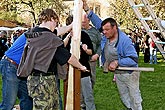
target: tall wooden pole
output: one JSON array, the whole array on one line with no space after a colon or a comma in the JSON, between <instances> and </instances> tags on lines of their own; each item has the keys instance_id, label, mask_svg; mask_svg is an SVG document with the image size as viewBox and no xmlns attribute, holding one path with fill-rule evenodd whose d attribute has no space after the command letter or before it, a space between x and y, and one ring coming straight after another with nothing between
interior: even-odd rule
<instances>
[{"instance_id":1,"label":"tall wooden pole","mask_svg":"<svg viewBox=\"0 0 165 110\"><path fill-rule=\"evenodd\" d=\"M73 26L72 31L73 29L73 35L71 43L71 53L77 57L79 60L80 56L80 44L81 28L82 14L82 10L83 4L82 0L75 0L74 3L74 9L73 22ZM70 65L69 67L68 82L67 98L66 101L66 110L75 110L74 99L75 98L74 87L75 86L74 83L75 79L73 78L79 78L79 79L76 79L80 81L80 78L80 77L76 77L75 74L74 68ZM80 87L80 84L79 85Z\"/></svg>"}]
</instances>

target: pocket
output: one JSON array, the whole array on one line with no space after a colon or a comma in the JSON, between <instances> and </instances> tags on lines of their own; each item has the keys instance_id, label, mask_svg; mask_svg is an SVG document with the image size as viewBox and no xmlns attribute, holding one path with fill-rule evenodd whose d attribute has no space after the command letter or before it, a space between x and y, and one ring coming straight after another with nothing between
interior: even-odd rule
<instances>
[{"instance_id":1,"label":"pocket","mask_svg":"<svg viewBox=\"0 0 165 110\"><path fill-rule=\"evenodd\" d=\"M37 92L38 94L37 90L39 83L39 77L41 76L29 76L27 80L27 81L28 95L33 98L37 95L38 95Z\"/></svg>"}]
</instances>

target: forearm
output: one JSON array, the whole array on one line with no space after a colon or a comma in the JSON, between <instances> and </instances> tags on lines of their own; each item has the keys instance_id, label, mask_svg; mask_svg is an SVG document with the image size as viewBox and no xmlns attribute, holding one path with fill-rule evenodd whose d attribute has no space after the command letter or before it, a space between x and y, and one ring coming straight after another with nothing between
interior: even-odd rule
<instances>
[{"instance_id":1,"label":"forearm","mask_svg":"<svg viewBox=\"0 0 165 110\"><path fill-rule=\"evenodd\" d=\"M90 10L89 6L87 4L86 0L82 0L83 2L83 8L86 13L87 13L88 17L91 21L94 26L98 29L100 29L101 28L101 24L102 20L94 13L92 12L94 11Z\"/></svg>"},{"instance_id":2,"label":"forearm","mask_svg":"<svg viewBox=\"0 0 165 110\"><path fill-rule=\"evenodd\" d=\"M88 55L92 55L92 50L90 49L86 49L85 51Z\"/></svg>"},{"instance_id":3,"label":"forearm","mask_svg":"<svg viewBox=\"0 0 165 110\"><path fill-rule=\"evenodd\" d=\"M58 27L57 30L57 36L62 35L68 32L72 29L72 24L71 24L67 26Z\"/></svg>"},{"instance_id":4,"label":"forearm","mask_svg":"<svg viewBox=\"0 0 165 110\"><path fill-rule=\"evenodd\" d=\"M92 23L95 27L95 28L99 30L101 27L102 20L91 10L89 10L88 15L89 20L90 19Z\"/></svg>"},{"instance_id":5,"label":"forearm","mask_svg":"<svg viewBox=\"0 0 165 110\"><path fill-rule=\"evenodd\" d=\"M135 59L128 57L126 58L119 58L118 61L119 66L128 67L134 67L138 66L138 64L136 60L138 60L138 58L133 58Z\"/></svg>"},{"instance_id":6,"label":"forearm","mask_svg":"<svg viewBox=\"0 0 165 110\"><path fill-rule=\"evenodd\" d=\"M71 36L70 37L70 32L63 41L64 43L65 48L68 43Z\"/></svg>"},{"instance_id":7,"label":"forearm","mask_svg":"<svg viewBox=\"0 0 165 110\"><path fill-rule=\"evenodd\" d=\"M83 67L83 66L74 55L71 55L70 59L68 61L69 65L70 64L74 67L75 67L79 69Z\"/></svg>"}]
</instances>

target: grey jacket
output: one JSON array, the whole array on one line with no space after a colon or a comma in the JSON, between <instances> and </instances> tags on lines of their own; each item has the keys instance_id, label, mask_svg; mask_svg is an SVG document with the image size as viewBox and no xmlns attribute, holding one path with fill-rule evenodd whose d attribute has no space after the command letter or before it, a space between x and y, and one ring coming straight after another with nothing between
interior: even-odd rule
<instances>
[{"instance_id":1,"label":"grey jacket","mask_svg":"<svg viewBox=\"0 0 165 110\"><path fill-rule=\"evenodd\" d=\"M17 71L17 75L21 77L26 77L31 74L32 70L34 69L39 70L43 72L47 73L47 71L55 53L57 48L58 47L63 44L62 40L54 34L50 32L46 31L42 32L32 32L32 30L25 33L25 34L27 38L27 43L25 45L24 51L21 59L20 64Z\"/></svg>"}]
</instances>

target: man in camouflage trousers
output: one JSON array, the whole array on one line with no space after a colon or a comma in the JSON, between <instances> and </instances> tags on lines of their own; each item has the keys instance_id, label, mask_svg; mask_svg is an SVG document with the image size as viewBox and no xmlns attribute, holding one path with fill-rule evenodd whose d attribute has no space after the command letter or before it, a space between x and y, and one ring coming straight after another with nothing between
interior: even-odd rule
<instances>
[{"instance_id":1,"label":"man in camouflage trousers","mask_svg":"<svg viewBox=\"0 0 165 110\"><path fill-rule=\"evenodd\" d=\"M85 66L81 65L76 57L72 55L69 52L65 47L64 49L63 41L53 33L58 23L58 17L56 13L51 9L44 9L40 14L38 18L39 18L39 26L33 28L29 30L25 33L26 39L27 37L27 42L24 48L24 52L23 52L19 67L18 66L17 75L20 77L26 77L28 76L27 82L29 97L30 95L33 99L33 109L36 110L58 110L59 108L59 99L58 92L57 83L55 75L57 74L57 62L61 65L68 63L75 67L81 69L79 70L85 71L87 70Z\"/></svg>"}]
</instances>

